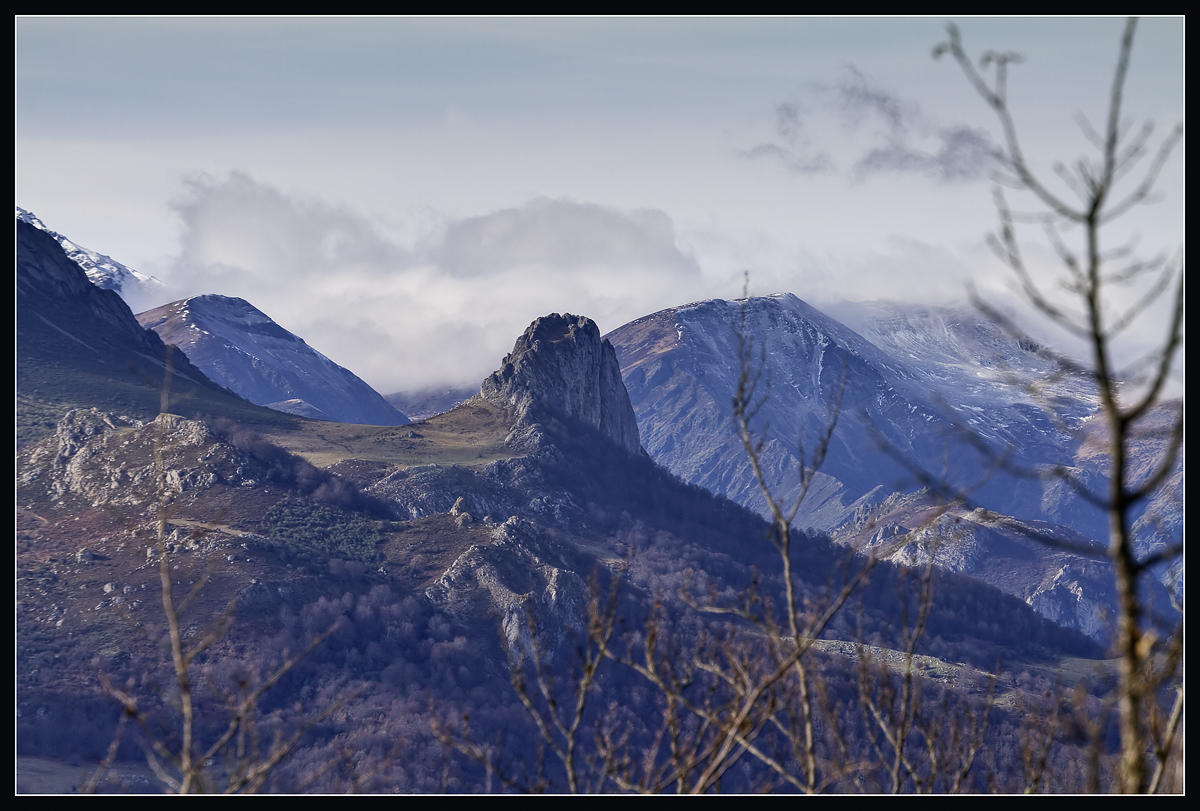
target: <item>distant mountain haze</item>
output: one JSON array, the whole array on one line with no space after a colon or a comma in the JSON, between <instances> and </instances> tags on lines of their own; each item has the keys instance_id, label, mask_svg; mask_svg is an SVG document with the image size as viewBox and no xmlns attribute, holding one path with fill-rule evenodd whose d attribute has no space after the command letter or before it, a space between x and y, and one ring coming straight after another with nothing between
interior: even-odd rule
<instances>
[{"instance_id":1,"label":"distant mountain haze","mask_svg":"<svg viewBox=\"0 0 1200 811\"><path fill-rule=\"evenodd\" d=\"M384 395L384 399L395 408L409 416L411 420L422 420L449 411L478 392L477 386L431 386L422 388L402 391Z\"/></svg>"}]
</instances>

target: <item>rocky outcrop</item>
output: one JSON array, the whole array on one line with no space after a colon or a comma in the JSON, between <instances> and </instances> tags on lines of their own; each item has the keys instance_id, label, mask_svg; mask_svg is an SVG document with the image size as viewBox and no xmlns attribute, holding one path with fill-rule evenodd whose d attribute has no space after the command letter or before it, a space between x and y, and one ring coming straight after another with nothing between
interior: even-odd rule
<instances>
[{"instance_id":1,"label":"rocky outcrop","mask_svg":"<svg viewBox=\"0 0 1200 811\"><path fill-rule=\"evenodd\" d=\"M365 490L372 495L386 500L398 508L399 513L413 519L451 511L456 503L461 502L460 509L476 517L488 516L500 520L520 510L525 501L521 492L505 487L483 472L457 466L421 465L391 471Z\"/></svg>"},{"instance_id":2,"label":"rocky outcrop","mask_svg":"<svg viewBox=\"0 0 1200 811\"><path fill-rule=\"evenodd\" d=\"M982 538L979 525L953 514L943 514L912 532L897 524L883 526L876 530L872 538L871 550L889 552L887 559L910 568L919 568L933 563L936 567L958 573L977 571L981 561L989 552Z\"/></svg>"},{"instance_id":3,"label":"rocky outcrop","mask_svg":"<svg viewBox=\"0 0 1200 811\"><path fill-rule=\"evenodd\" d=\"M623 382L616 354L609 342L602 339L595 323L586 317L567 314L553 314L536 319L518 340L500 368L482 383L480 396L507 409L513 416L515 425L514 436L522 436L521 430L559 418L589 427L631 455L642 453L636 418Z\"/></svg>"},{"instance_id":4,"label":"rocky outcrop","mask_svg":"<svg viewBox=\"0 0 1200 811\"><path fill-rule=\"evenodd\" d=\"M60 420L52 436L21 451L18 457L18 488L34 488L38 497L45 495L58 502L71 495L93 505L157 506L160 494L170 496L219 483L241 486L255 485L261 466L218 437L202 422L166 413L147 423L91 409L71 410ZM163 459L162 481L160 486L156 456Z\"/></svg>"},{"instance_id":5,"label":"rocky outcrop","mask_svg":"<svg viewBox=\"0 0 1200 811\"><path fill-rule=\"evenodd\" d=\"M1099 562L1076 560L1064 565L1048 575L1025 600L1036 611L1057 624L1075 628L1097 641L1106 641L1114 627L1112 606L1116 600L1112 594L1111 573L1106 565ZM1097 599L1097 594L1109 600Z\"/></svg>"},{"instance_id":6,"label":"rocky outcrop","mask_svg":"<svg viewBox=\"0 0 1200 811\"><path fill-rule=\"evenodd\" d=\"M457 466L425 465L394 469L364 487L364 492L391 503L401 515L416 519L440 513L465 514L492 522L502 522L507 516L518 515L560 526L572 526L581 520L585 509L556 480L555 467L564 461L550 448L542 448L536 455L496 461L478 470Z\"/></svg>"},{"instance_id":7,"label":"rocky outcrop","mask_svg":"<svg viewBox=\"0 0 1200 811\"><path fill-rule=\"evenodd\" d=\"M1043 617L1063 627L1071 628L1103 644L1110 640L1117 601L1111 564L1104 557L1103 546L1096 546L1094 555L1082 553L1089 541L1064 528L1043 522L1021 522L980 509L966 511L937 505L921 493L893 493L838 529L833 538L868 554L914 569L932 563L937 569L983 582L1025 602ZM1162 585L1147 573L1139 590L1144 601L1163 616L1172 615L1168 593Z\"/></svg>"},{"instance_id":8,"label":"rocky outcrop","mask_svg":"<svg viewBox=\"0 0 1200 811\"><path fill-rule=\"evenodd\" d=\"M476 611L482 603L499 621L509 649L529 651L531 644L528 620L533 616L541 628L579 626L585 613L589 592L586 583L576 572L580 563L569 559L573 553L567 548L552 542L530 522L513 516L493 530L489 544L471 545L426 592L426 596L436 604L458 614ZM551 643L561 635L541 641Z\"/></svg>"}]
</instances>

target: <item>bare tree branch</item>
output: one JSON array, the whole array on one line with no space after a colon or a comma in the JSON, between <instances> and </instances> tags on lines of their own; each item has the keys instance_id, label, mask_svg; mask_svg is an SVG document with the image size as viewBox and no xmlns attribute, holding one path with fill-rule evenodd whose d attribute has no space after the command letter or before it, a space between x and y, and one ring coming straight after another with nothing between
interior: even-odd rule
<instances>
[{"instance_id":1,"label":"bare tree branch","mask_svg":"<svg viewBox=\"0 0 1200 811\"><path fill-rule=\"evenodd\" d=\"M935 50L935 56L952 53L970 83L996 115L1005 136L1007 167L1051 213L1083 226L1083 251L1070 251L1054 229L1046 228L1047 237L1073 280L1065 288L1084 306L1084 322L1068 317L1060 304L1049 300L1032 281L1017 246L1012 217L998 188L996 196L1001 232L990 244L1014 273L1026 301L1055 324L1086 340L1091 354L1090 375L1095 382L1108 431L1109 491L1105 498L1084 497L1107 513L1109 526L1108 559L1112 563L1119 602L1117 612L1120 674L1116 697L1121 744L1117 781L1122 791L1139 792L1148 789L1146 754L1149 735L1142 710L1152 699L1158 684L1143 671L1152 654L1143 644L1153 639L1141 630L1148 613L1138 596L1137 576L1155 556L1139 561L1133 550L1131 530L1132 508L1164 484L1182 447L1182 418L1154 472L1137 487L1129 487L1131 472L1127 446L1134 423L1158 403L1182 339L1183 271L1180 263L1173 312L1146 391L1125 411L1118 402L1121 383L1113 369L1114 340L1164 292L1174 271L1169 265L1129 308L1112 318L1105 311L1104 284L1127 283L1164 264L1160 260L1134 261L1115 273L1102 269L1115 254L1101 250L1101 229L1137 204L1150 201L1158 177L1183 133L1179 124L1165 138L1133 189L1120 198L1116 187L1146 155L1154 126L1148 122L1135 132L1121 116L1137 21L1130 17L1123 28L1110 87L1104 134L1097 133L1083 115L1075 117L1086 139L1101 152L1098 160L1076 160L1071 174L1058 162L1055 172L1077 194L1083 192L1082 207L1075 211L1061 202L1038 180L1021 152L1003 88L1003 71L997 66L995 86L990 88L965 55L957 29L950 26L950 39ZM1044 771L1044 754L1029 761L1034 788ZM1115 255L1123 259L1130 253L1120 248Z\"/></svg>"}]
</instances>

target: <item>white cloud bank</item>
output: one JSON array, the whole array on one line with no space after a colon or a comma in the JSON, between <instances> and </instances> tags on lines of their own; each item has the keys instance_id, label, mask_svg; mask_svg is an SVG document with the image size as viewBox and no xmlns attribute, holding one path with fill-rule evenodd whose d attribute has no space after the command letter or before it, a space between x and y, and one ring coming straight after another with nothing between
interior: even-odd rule
<instances>
[{"instance_id":1,"label":"white cloud bank","mask_svg":"<svg viewBox=\"0 0 1200 811\"><path fill-rule=\"evenodd\" d=\"M523 205L448 223L409 246L363 214L324 202L295 198L239 172L224 178L193 178L173 205L183 225L180 251L167 278L174 298L206 293L240 296L384 393L432 384L477 382L495 368L531 319L550 312L571 312L592 317L605 331L657 309L705 296L705 284L695 258L678 246L673 221L661 211L626 211L562 199L535 199Z\"/></svg>"},{"instance_id":2,"label":"white cloud bank","mask_svg":"<svg viewBox=\"0 0 1200 811\"><path fill-rule=\"evenodd\" d=\"M427 217L419 222L382 222L352 208L292 195L240 173L191 179L173 205L181 226L180 248L164 276L174 298L206 293L240 296L384 393L437 385L474 385L496 367L531 320L552 311L588 315L605 331L660 309L710 297L732 297L740 294L743 268L750 271L751 294L791 291L820 308L844 301L881 299L932 304L962 303L969 282L993 303L1016 305L1009 279L982 245L972 239L949 245L898 235L836 250L811 250L797 243L726 230L721 223L677 223L659 210L627 210L566 199L536 198L521 205L461 219ZM1133 346L1151 345L1158 335L1140 335L1154 320L1140 320L1127 338ZM1030 261L1055 277L1055 257L1031 245Z\"/></svg>"}]
</instances>

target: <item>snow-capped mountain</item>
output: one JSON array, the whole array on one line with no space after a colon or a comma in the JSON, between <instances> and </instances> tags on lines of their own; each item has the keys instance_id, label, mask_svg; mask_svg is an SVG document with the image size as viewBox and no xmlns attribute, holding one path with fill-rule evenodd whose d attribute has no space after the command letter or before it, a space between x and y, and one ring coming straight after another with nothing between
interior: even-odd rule
<instances>
[{"instance_id":1,"label":"snow-capped mountain","mask_svg":"<svg viewBox=\"0 0 1200 811\"><path fill-rule=\"evenodd\" d=\"M1049 440L1056 452L1076 438L1085 419L1096 411L1098 403L1094 385L1086 376L1066 373L1055 359L1046 356L1038 344L1013 337L999 325L969 307L930 307L892 302L841 303L827 309L830 313L888 355L909 362L930 394L962 414L970 424L980 431L983 417L971 423L972 413L986 415L1005 411L1032 416L1031 408L1058 421L1057 430L1037 430L1031 435L1023 418L1012 421L1010 413L990 426L1002 432L998 438L1008 444L1028 446L1031 440Z\"/></svg>"},{"instance_id":2,"label":"snow-capped mountain","mask_svg":"<svg viewBox=\"0 0 1200 811\"><path fill-rule=\"evenodd\" d=\"M173 302L139 314L137 318L141 325L154 331L166 342L178 346L207 376L254 403L301 416L358 424L399 425L409 422L407 417L388 403L360 378L307 345L304 340L286 330L243 299L216 295L204 295Z\"/></svg>"},{"instance_id":3,"label":"snow-capped mountain","mask_svg":"<svg viewBox=\"0 0 1200 811\"><path fill-rule=\"evenodd\" d=\"M63 235L48 228L35 214L17 206L15 212L17 220L25 222L46 233L58 242L71 260L78 264L92 283L103 289L113 290L135 311L162 301L165 287L161 281L155 277L130 268L108 256L79 245Z\"/></svg>"},{"instance_id":4,"label":"snow-capped mountain","mask_svg":"<svg viewBox=\"0 0 1200 811\"><path fill-rule=\"evenodd\" d=\"M879 486L887 492L917 488L912 465L968 489L987 507L1026 519L1045 520L1039 480L1014 478L995 468L975 444L982 443L996 453L1019 454L1021 465L1058 464L1070 458L1071 433L1095 408L1082 383L1063 384L1055 394L1053 414L1006 384L1009 370L1033 376L1047 363L1032 347L1022 348L989 325L948 318L914 320L906 333L895 327L880 329L892 338L886 349L789 293L737 302L713 300L660 311L619 328L608 336L617 350L648 453L680 476L761 511L766 508L732 424L731 399L738 377L738 325L744 314L752 364L763 367L758 396L766 396L755 423L765 434L763 461L784 502L799 493L798 461L810 455L840 398L837 428L799 521L814 528L831 529L847 517L857 501Z\"/></svg>"},{"instance_id":5,"label":"snow-capped mountain","mask_svg":"<svg viewBox=\"0 0 1200 811\"><path fill-rule=\"evenodd\" d=\"M1074 547L1094 545L1101 559L1106 516L1057 479L1021 474L1062 466L1097 488L1105 472L1079 454L1097 402L1085 378L1066 376L1032 344L1015 340L996 325L969 311L888 304L846 305L839 312L855 329L787 293L739 301L706 301L664 310L629 323L606 336L616 348L646 451L678 476L765 514L767 505L734 424L731 401L739 376L739 331L748 338L750 367L760 373L753 427L762 435L761 466L778 502L788 506L801 494L801 465L811 466L813 451L835 411L838 419L826 455L806 495L795 524L822 530L855 547L896 547L895 560L910 563L933 556L939 566L986 581L1030 603L1046 616L1100 639L1109 631L1099 619L1111 603L1111 579L1095 569L1107 565L1029 540L1030 535L1057 538ZM940 517L930 482L948 483L969 494L972 502ZM1161 606L1165 595L1151 585Z\"/></svg>"}]
</instances>

